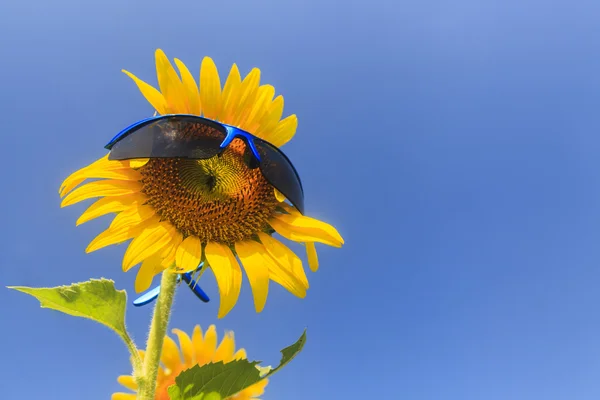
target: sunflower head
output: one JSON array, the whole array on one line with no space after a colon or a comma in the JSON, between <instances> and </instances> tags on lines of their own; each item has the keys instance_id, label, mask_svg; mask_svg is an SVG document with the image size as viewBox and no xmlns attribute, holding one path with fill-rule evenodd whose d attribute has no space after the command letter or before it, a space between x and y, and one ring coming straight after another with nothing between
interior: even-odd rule
<instances>
[{"instance_id":1,"label":"sunflower head","mask_svg":"<svg viewBox=\"0 0 600 400\"><path fill-rule=\"evenodd\" d=\"M215 326L211 325L204 335L199 325L195 325L192 336L176 328L172 331L178 338L179 346L170 336L165 336L161 356L161 366L159 370L157 379L156 400L169 400L167 389L175 383L175 378L183 371L197 365L203 365L220 361L227 363L240 359L246 359L246 353L244 349L235 350L234 332L226 332L221 342L217 345L218 340ZM264 379L248 387L234 396L226 398L232 400L243 400L256 399L263 394L269 379ZM111 400L136 400L137 385L133 376L125 375L118 377L118 382L135 393L118 392L113 394ZM144 357L144 351L140 350L140 354Z\"/></svg>"},{"instance_id":2,"label":"sunflower head","mask_svg":"<svg viewBox=\"0 0 600 400\"><path fill-rule=\"evenodd\" d=\"M215 275L221 296L219 317L224 316L235 304L240 292L243 266L253 292L256 310L261 311L266 301L270 281L274 281L299 297L304 297L309 286L302 262L286 245L271 235L276 232L286 239L305 244L309 267L315 271L318 267L315 242L340 247L344 240L332 226L299 213L265 178L259 168L250 168L248 159L251 155L243 140L236 139L220 154L209 159L157 158L121 161L111 160L106 156L72 174L61 185L62 207L92 198L99 198L78 219L77 224L108 214L116 214L110 226L90 243L86 251L91 252L109 245L130 241L124 254L122 266L125 272L140 264L134 289L139 292L148 289L155 275L167 269L176 272L192 271L203 261ZM161 50L156 51L156 65L159 91L125 70L158 114L192 114L240 128L276 146L282 146L290 140L296 131L297 119L294 114L281 120L283 112L283 96L276 96L272 85L260 85L260 70L253 68L243 80L237 67L233 65L223 87L214 62L208 57L203 60L200 71L200 86L182 61L175 59L179 75ZM82 185L88 179L96 180Z\"/></svg>"}]
</instances>

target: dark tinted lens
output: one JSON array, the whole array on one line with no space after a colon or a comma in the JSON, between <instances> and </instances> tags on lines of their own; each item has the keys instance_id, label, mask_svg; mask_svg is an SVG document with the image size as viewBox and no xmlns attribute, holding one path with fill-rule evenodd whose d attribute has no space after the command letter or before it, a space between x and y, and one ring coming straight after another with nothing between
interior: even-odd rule
<instances>
[{"instance_id":1,"label":"dark tinted lens","mask_svg":"<svg viewBox=\"0 0 600 400\"><path fill-rule=\"evenodd\" d=\"M169 116L162 118L158 118L134 127L131 131L124 134L120 140L113 144L109 156L109 160L122 160L140 158L184 158L205 159L213 157L220 152L220 145L226 136L225 129L218 124L200 117L188 116Z\"/></svg>"},{"instance_id":2,"label":"dark tinted lens","mask_svg":"<svg viewBox=\"0 0 600 400\"><path fill-rule=\"evenodd\" d=\"M268 182L278 190L297 208L300 213L304 214L304 197L302 185L299 177L291 162L281 151L271 144L260 139L256 138L254 141L256 147L261 157L260 166L261 172Z\"/></svg>"}]
</instances>

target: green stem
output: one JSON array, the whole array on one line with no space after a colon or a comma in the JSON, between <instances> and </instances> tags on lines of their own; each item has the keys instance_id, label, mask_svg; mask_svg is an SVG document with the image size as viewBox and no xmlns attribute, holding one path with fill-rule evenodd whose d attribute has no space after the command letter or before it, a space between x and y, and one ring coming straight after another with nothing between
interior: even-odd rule
<instances>
[{"instance_id":1,"label":"green stem","mask_svg":"<svg viewBox=\"0 0 600 400\"><path fill-rule=\"evenodd\" d=\"M167 329L177 281L177 274L167 271L162 273L161 284L161 290L156 303L150 329L143 365L143 369L139 384L137 400L155 400L156 381L158 372L160 365L160 358L164 339Z\"/></svg>"},{"instance_id":2,"label":"green stem","mask_svg":"<svg viewBox=\"0 0 600 400\"><path fill-rule=\"evenodd\" d=\"M131 354L131 362L133 367L134 375L137 379L142 373L143 369L143 364L137 348L135 344L126 331L123 336L122 334L121 336Z\"/></svg>"}]
</instances>

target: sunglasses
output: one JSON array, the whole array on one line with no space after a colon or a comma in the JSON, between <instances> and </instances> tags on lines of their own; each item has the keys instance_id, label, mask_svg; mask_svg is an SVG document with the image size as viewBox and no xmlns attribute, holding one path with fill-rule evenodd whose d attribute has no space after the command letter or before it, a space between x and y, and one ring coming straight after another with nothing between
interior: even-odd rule
<instances>
[{"instance_id":1,"label":"sunglasses","mask_svg":"<svg viewBox=\"0 0 600 400\"><path fill-rule=\"evenodd\" d=\"M178 275L177 281L178 283L183 280L196 296L205 303L211 301L207 295L200 287L196 281L193 277L193 275L201 270L203 266L203 263L201 263L195 271L182 274ZM158 285L141 296L132 302L135 307L140 307L150 303L156 299L160 292L162 286Z\"/></svg>"},{"instance_id":2,"label":"sunglasses","mask_svg":"<svg viewBox=\"0 0 600 400\"><path fill-rule=\"evenodd\" d=\"M272 144L236 127L193 115L174 114L151 117L137 122L119 132L104 148L110 150L109 160L123 160L141 158L174 158L209 159L222 153L236 137L245 142L250 169L259 168L265 179L291 202L300 213L304 214L304 193L300 178L292 163L284 153Z\"/></svg>"}]
</instances>

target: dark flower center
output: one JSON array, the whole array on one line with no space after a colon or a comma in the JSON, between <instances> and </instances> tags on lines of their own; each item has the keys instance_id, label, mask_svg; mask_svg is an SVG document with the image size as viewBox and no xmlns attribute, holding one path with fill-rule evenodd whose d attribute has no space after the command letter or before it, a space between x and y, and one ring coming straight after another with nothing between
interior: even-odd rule
<instances>
[{"instance_id":1,"label":"dark flower center","mask_svg":"<svg viewBox=\"0 0 600 400\"><path fill-rule=\"evenodd\" d=\"M205 160L200 160L173 158L153 158L141 169L143 192L148 198L147 204L151 205L162 219L171 222L184 236L193 235L199 237L203 243L213 241L231 245L236 242L249 239L258 232L268 229L268 222L278 203L274 195L273 187L265 180L258 168L250 169L247 164L244 142L236 138L222 154Z\"/></svg>"}]
</instances>

